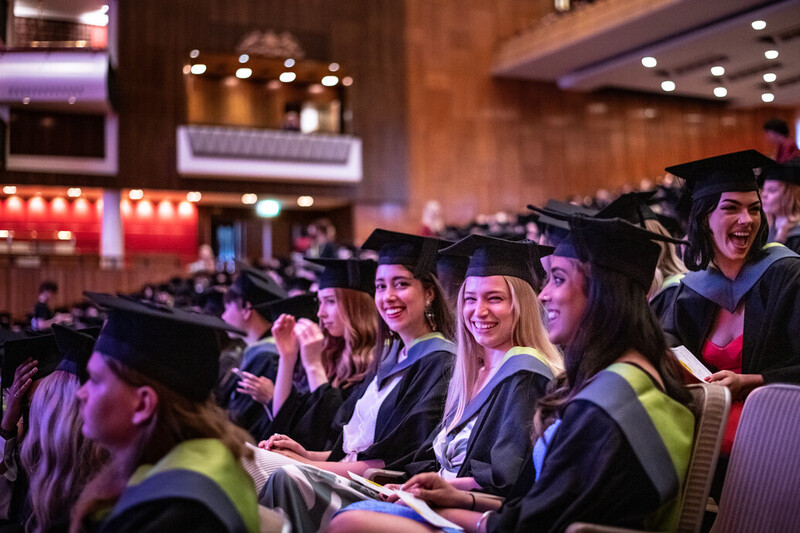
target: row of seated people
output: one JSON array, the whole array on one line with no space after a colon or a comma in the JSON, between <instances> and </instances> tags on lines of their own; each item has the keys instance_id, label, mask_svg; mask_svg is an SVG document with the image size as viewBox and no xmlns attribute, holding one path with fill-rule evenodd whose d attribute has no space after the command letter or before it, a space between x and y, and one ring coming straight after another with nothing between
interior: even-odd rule
<instances>
[{"instance_id":1,"label":"row of seated people","mask_svg":"<svg viewBox=\"0 0 800 533\"><path fill-rule=\"evenodd\" d=\"M715 372L706 380L728 387L737 399L766 382L800 382L800 348L791 333L800 318L796 310L800 258L784 246L766 245L767 227L753 170L771 163L756 152L746 151L670 168L692 187L693 211L684 258L693 271L661 291L656 315L648 302L663 243L676 244L672 237L648 230L636 195L619 201L616 213L592 216L539 210L569 232L554 247L473 235L447 247L437 240L377 229L363 246L378 252L378 261L325 260L316 298L286 296L270 277L244 269L226 294L223 320L96 293L88 296L110 314L98 338L59 328L50 349L25 347L26 340L5 343L3 377L8 393L0 437L5 438L9 509L24 517L30 530L169 531L258 531L260 505L277 510L298 531L430 531L430 524L411 508L381 500L378 493L346 477L375 467L401 471L404 489L435 506L440 516L467 531L561 530L578 520L628 527L674 530L680 490L686 473L695 425L682 373L667 344L684 344ZM238 368L218 379L219 335L224 330L244 338L247 345ZM464 263L464 280L452 301L437 279L446 258ZM73 387L54 399L46 382L57 375ZM48 480L66 464L69 473L55 490ZM61 435L53 429L71 413L71 424ZM81 350L70 350L69 339L80 339ZM20 417L26 422L21 443L17 427Z\"/></svg>"}]
</instances>

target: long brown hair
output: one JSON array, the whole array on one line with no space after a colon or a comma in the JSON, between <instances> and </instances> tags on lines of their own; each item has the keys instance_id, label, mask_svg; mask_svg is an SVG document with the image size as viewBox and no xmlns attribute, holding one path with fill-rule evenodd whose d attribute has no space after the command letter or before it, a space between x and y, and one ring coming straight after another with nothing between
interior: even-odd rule
<instances>
[{"instance_id":1,"label":"long brown hair","mask_svg":"<svg viewBox=\"0 0 800 533\"><path fill-rule=\"evenodd\" d=\"M109 455L96 444L82 435L82 419L75 396L80 384L76 375L58 370L40 381L33 394L28 417L28 429L22 442L20 456L21 465L29 478L29 491L31 511L25 529L33 532L48 531L69 521L70 512L84 487L107 461Z\"/></svg>"},{"instance_id":2,"label":"long brown hair","mask_svg":"<svg viewBox=\"0 0 800 533\"><path fill-rule=\"evenodd\" d=\"M249 434L229 421L224 411L215 405L210 398L201 403L193 401L111 357L103 355L104 362L119 379L133 387L150 386L158 397L157 410L142 429L134 454L124 457L112 457L110 462L86 487L79 499L72 516L70 532L83 531L84 520L98 512L113 506L119 498L133 472L142 464L154 464L180 443L191 439L212 438L220 440L238 461L243 457L252 457L252 452L246 446L246 442L253 442Z\"/></svg>"},{"instance_id":3,"label":"long brown hair","mask_svg":"<svg viewBox=\"0 0 800 533\"><path fill-rule=\"evenodd\" d=\"M373 298L365 292L346 288L333 288L339 318L344 322L344 337L334 337L326 333L322 356L326 374L334 386L345 388L361 381L369 369L374 353L378 327L378 315Z\"/></svg>"},{"instance_id":4,"label":"long brown hair","mask_svg":"<svg viewBox=\"0 0 800 533\"><path fill-rule=\"evenodd\" d=\"M669 352L662 328L649 307L644 288L627 276L595 264L582 263L574 259L567 259L576 264L577 270L583 274L584 292L587 297L586 308L564 353L565 373L550 382L547 395L539 401L534 417L533 439L541 437L548 426L561 416L568 403L587 385L594 376L631 350L638 352L657 370L663 381L666 393L675 400L687 404L691 397L679 378L680 372L677 361Z\"/></svg>"}]
</instances>

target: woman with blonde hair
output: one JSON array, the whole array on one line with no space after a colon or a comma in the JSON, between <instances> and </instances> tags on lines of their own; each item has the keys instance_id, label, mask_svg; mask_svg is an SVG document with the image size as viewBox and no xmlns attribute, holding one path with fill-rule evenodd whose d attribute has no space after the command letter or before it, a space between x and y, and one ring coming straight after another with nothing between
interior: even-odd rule
<instances>
[{"instance_id":1,"label":"woman with blonde hair","mask_svg":"<svg viewBox=\"0 0 800 533\"><path fill-rule=\"evenodd\" d=\"M264 428L256 436L264 440L276 433L289 436L308 450L327 450L337 440L347 413L339 413L345 401L364 378L371 366L377 336L378 316L373 297L376 262L369 260L345 259L313 259L309 261L325 266L319 282L319 289L314 302L319 325L278 302L267 304L276 315L272 331L280 357L274 393ZM309 392L301 392L292 386L292 378L299 355L308 383Z\"/></svg>"},{"instance_id":2,"label":"woman with blonde hair","mask_svg":"<svg viewBox=\"0 0 800 533\"><path fill-rule=\"evenodd\" d=\"M764 168L760 177L763 181L763 186L761 194L763 209L766 215L769 226L768 241L782 243L796 253L800 253L800 160L793 160L782 164Z\"/></svg>"},{"instance_id":3,"label":"woman with blonde hair","mask_svg":"<svg viewBox=\"0 0 800 533\"><path fill-rule=\"evenodd\" d=\"M86 362L90 356L94 340L92 336L55 324L52 335L13 342L6 349L6 356L14 361L18 343L22 352L35 356L38 360L28 359L15 369L7 367L3 370L14 371L15 378L10 390L8 408L2 425L5 438L14 418L19 419L20 408L19 403L30 395L30 405L23 418L25 427L19 450L19 463L28 482L28 514L24 521L25 530L30 532L51 531L66 531L69 525L70 512L85 484L105 463L107 455L98 445L84 437L81 432L82 419L74 396L86 374ZM18 480L22 473L15 472Z\"/></svg>"}]
</instances>

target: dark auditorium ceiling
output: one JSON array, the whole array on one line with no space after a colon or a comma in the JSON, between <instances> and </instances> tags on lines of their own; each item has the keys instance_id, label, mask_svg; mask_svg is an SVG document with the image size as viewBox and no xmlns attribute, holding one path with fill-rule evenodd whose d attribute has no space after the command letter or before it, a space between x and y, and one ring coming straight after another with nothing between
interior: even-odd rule
<instances>
[{"instance_id":1,"label":"dark auditorium ceiling","mask_svg":"<svg viewBox=\"0 0 800 533\"><path fill-rule=\"evenodd\" d=\"M502 43L495 58L493 73L498 77L556 82L563 89L586 91L613 88L724 101L736 107L754 107L770 103L769 96L762 98L763 93L775 95L771 105L795 106L800 104L800 0L765 1L741 0L670 0L616 1L604 5L600 0L578 12L550 18ZM643 57L654 57L658 64L647 69L642 63ZM661 88L664 81L674 81L675 89L668 94ZM715 66L724 68L724 75L714 76L710 69ZM764 56L768 50L778 50L778 57L771 60ZM724 97L715 96L713 89L723 87L727 93ZM751 25L758 19L767 25L759 31ZM602 8L612 7L612 3L627 8L602 12ZM605 24L581 24L593 19Z\"/></svg>"}]
</instances>

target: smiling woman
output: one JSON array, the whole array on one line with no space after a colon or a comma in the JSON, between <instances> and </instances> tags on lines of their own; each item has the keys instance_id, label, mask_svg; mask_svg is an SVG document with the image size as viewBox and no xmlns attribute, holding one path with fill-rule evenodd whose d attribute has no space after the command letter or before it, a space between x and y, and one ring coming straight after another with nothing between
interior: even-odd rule
<instances>
[{"instance_id":1,"label":"smiling woman","mask_svg":"<svg viewBox=\"0 0 800 533\"><path fill-rule=\"evenodd\" d=\"M774 166L773 161L751 149L667 168L693 185L686 265L692 271L684 278L661 318L665 331L673 338L674 344L682 344L703 361L713 373L707 380L728 387L737 403L733 405L722 452L729 454L744 399L755 387L772 382L800 383L800 344L796 332L800 324L800 257L778 243L766 244L768 227L752 168ZM724 457L718 479L722 483L726 461Z\"/></svg>"}]
</instances>

